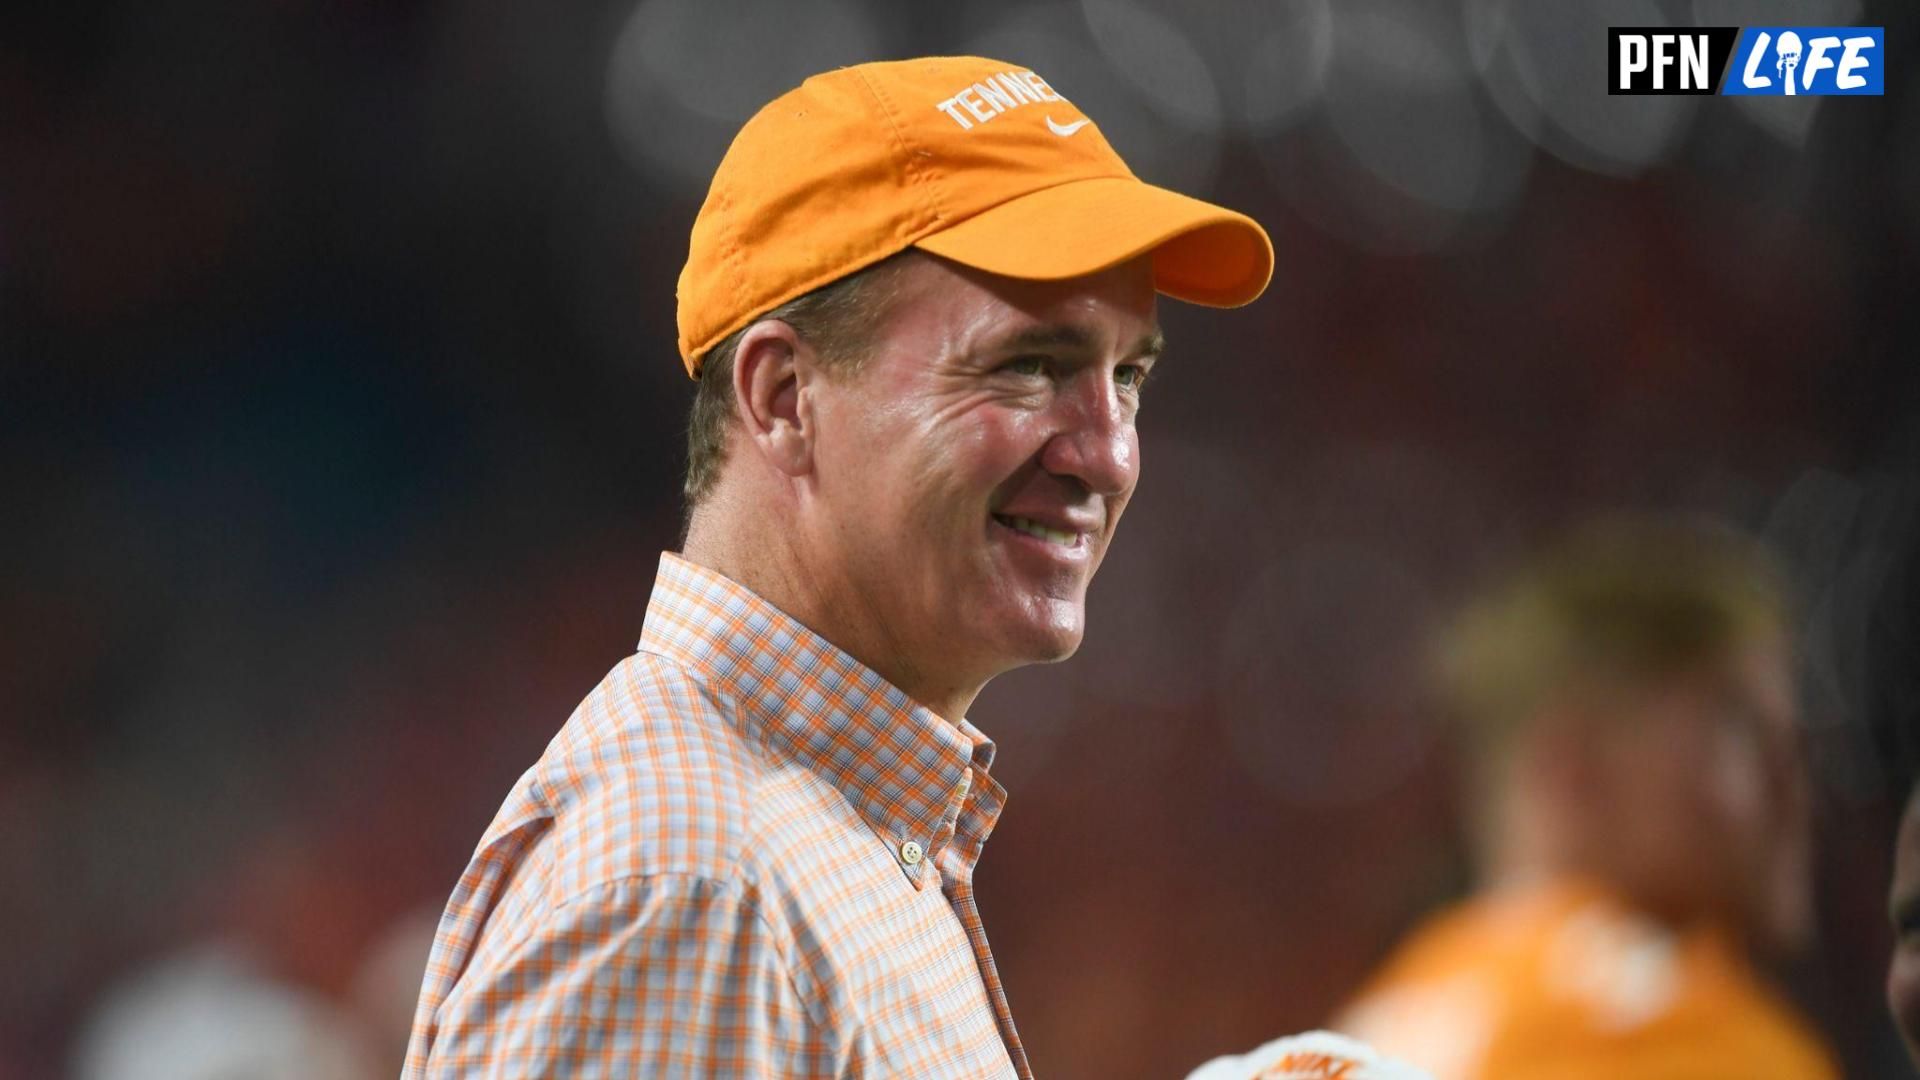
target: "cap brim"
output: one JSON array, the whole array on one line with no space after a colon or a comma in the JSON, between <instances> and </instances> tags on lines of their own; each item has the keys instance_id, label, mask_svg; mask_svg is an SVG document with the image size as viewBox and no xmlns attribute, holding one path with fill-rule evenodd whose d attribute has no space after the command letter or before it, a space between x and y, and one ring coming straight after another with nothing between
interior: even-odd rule
<instances>
[{"instance_id":1,"label":"cap brim","mask_svg":"<svg viewBox=\"0 0 1920 1080\"><path fill-rule=\"evenodd\" d=\"M1242 214L1128 177L1110 177L1073 181L1025 194L916 241L924 250L986 272L1023 279L1054 280L1094 273L1151 252L1157 291L1176 299L1213 307L1234 307L1250 302L1263 292L1272 274L1273 254L1270 240L1260 225Z\"/></svg>"}]
</instances>

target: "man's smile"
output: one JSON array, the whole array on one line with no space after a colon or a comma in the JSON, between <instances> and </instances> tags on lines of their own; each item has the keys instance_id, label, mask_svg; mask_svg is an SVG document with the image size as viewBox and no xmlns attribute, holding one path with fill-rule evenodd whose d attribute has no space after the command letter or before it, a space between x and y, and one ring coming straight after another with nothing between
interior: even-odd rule
<instances>
[{"instance_id":1,"label":"man's smile","mask_svg":"<svg viewBox=\"0 0 1920 1080\"><path fill-rule=\"evenodd\" d=\"M1099 535L1099 526L1090 522L1080 522L1062 515L1048 515L1044 518L1019 514L995 513L990 516L1001 537L1016 548L1029 550L1051 561L1081 564L1091 558Z\"/></svg>"}]
</instances>

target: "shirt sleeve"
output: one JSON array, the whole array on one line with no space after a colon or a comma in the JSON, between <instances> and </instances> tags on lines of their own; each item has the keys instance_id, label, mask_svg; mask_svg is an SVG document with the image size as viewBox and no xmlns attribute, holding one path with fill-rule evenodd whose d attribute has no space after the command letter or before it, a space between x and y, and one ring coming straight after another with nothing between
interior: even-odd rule
<instances>
[{"instance_id":1,"label":"shirt sleeve","mask_svg":"<svg viewBox=\"0 0 1920 1080\"><path fill-rule=\"evenodd\" d=\"M438 1009L425 1068L414 1075L426 1077L830 1077L838 1072L783 960L783 949L752 898L730 883L686 875L659 875L602 884L552 909L513 944L479 952Z\"/></svg>"}]
</instances>

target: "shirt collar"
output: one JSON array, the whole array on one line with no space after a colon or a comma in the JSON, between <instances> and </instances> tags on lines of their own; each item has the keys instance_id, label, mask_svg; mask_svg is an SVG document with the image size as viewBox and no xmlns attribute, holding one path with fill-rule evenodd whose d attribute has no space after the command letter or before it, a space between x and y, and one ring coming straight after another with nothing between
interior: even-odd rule
<instances>
[{"instance_id":1,"label":"shirt collar","mask_svg":"<svg viewBox=\"0 0 1920 1080\"><path fill-rule=\"evenodd\" d=\"M1004 804L1005 790L987 774L995 755L995 744L966 719L954 725L912 699L863 664L744 586L669 552L663 553L638 648L695 668L742 703L744 714L774 756L803 765L837 789L882 842L916 889L929 884L928 872L950 843L969 873ZM909 860L901 850L910 841L920 846L921 858Z\"/></svg>"}]
</instances>

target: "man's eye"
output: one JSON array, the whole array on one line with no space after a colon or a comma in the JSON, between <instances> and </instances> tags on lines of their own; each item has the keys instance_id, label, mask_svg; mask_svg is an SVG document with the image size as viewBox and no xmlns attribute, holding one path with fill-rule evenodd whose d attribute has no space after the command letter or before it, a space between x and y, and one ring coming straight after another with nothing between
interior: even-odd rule
<instances>
[{"instance_id":1,"label":"man's eye","mask_svg":"<svg viewBox=\"0 0 1920 1080\"><path fill-rule=\"evenodd\" d=\"M1891 919L1896 936L1905 942L1912 942L1920 937L1920 898L1904 902L1896 906Z\"/></svg>"},{"instance_id":2,"label":"man's eye","mask_svg":"<svg viewBox=\"0 0 1920 1080\"><path fill-rule=\"evenodd\" d=\"M1031 355L1015 357L1002 365L1002 370L1007 371L1013 374L1026 376L1044 374L1047 364L1046 357Z\"/></svg>"},{"instance_id":3,"label":"man's eye","mask_svg":"<svg viewBox=\"0 0 1920 1080\"><path fill-rule=\"evenodd\" d=\"M1147 370L1141 365L1128 364L1119 366L1115 371L1115 380L1122 387L1129 390L1137 390L1143 385L1147 378Z\"/></svg>"}]
</instances>

